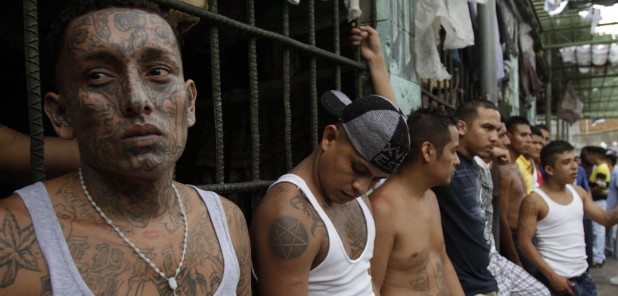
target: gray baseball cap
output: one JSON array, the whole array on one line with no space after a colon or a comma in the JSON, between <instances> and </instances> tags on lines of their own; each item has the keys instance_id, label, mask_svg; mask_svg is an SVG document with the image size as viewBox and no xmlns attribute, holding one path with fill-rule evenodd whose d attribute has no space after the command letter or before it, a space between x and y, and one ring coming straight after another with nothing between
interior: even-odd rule
<instances>
[{"instance_id":1,"label":"gray baseball cap","mask_svg":"<svg viewBox=\"0 0 618 296\"><path fill-rule=\"evenodd\" d=\"M353 146L360 155L383 171L390 174L402 163L409 150L410 145L408 125L400 109L387 99L377 95L368 95L357 99L353 101L342 92L335 90L329 90L322 94L321 99L323 106L331 113L339 118Z\"/></svg>"}]
</instances>

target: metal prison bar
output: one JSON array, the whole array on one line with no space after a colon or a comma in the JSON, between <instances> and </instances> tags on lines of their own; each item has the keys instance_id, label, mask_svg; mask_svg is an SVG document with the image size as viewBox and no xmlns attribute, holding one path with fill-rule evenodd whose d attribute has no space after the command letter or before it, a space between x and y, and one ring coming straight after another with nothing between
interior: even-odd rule
<instances>
[{"instance_id":1,"label":"metal prison bar","mask_svg":"<svg viewBox=\"0 0 618 296\"><path fill-rule=\"evenodd\" d=\"M209 29L211 64L211 75L215 133L215 184L199 185L204 189L224 193L253 191L265 188L273 182L272 180L260 180L260 136L258 116L259 99L256 38L266 38L280 43L285 46L283 53L283 74L282 80L283 88L285 160L287 170L292 167L291 113L290 100L291 87L290 80L290 47L311 54L310 71L310 90L311 142L313 146L318 144L318 114L316 59L318 57L335 63L335 87L341 90L341 65L347 65L358 71L367 71L364 63L341 56L339 45L339 0L333 0L333 32L334 52L329 51L316 47L315 14L314 0L308 0L309 45L290 38L288 1L282 0L282 24L283 30L282 34L255 27L254 0L247 0L247 23L240 22L218 13L218 4L216 0L209 1L209 11L175 0L153 0L153 2L196 16L208 21L212 24ZM251 153L251 180L245 182L225 183L224 143L223 117L219 41L219 26L227 26L249 34L249 58ZM40 87L37 8L38 4L36 0L24 0L24 24L26 62L30 126L30 132L32 136L32 164L35 181L45 179L43 159L43 128L41 110L41 95ZM371 13L375 14L375 0L371 0ZM357 82L357 91L363 91L359 86L361 82ZM355 79L360 81L360 74ZM374 16L371 23L376 21Z\"/></svg>"}]
</instances>

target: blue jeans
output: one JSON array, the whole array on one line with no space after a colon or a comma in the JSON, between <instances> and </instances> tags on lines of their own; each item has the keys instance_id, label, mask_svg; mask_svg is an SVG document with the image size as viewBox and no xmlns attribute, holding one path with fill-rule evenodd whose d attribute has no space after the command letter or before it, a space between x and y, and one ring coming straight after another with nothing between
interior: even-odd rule
<instances>
[{"instance_id":1,"label":"blue jeans","mask_svg":"<svg viewBox=\"0 0 618 296\"><path fill-rule=\"evenodd\" d=\"M568 279L575 284L571 288L576 296L597 296L597 289L596 285L591 277L588 272L582 273L582 275ZM556 292L551 286L551 284L539 273L537 273L538 278L541 282L547 286L550 291L552 296L563 296L569 294Z\"/></svg>"},{"instance_id":2,"label":"blue jeans","mask_svg":"<svg viewBox=\"0 0 618 296\"><path fill-rule=\"evenodd\" d=\"M592 223L593 237L592 256L593 254L593 264L600 264L604 262L606 258L605 255L605 240L606 236L605 232L606 230L605 226L597 223L593 221ZM605 209L606 207L606 200L597 200L593 202L600 208Z\"/></svg>"}]
</instances>

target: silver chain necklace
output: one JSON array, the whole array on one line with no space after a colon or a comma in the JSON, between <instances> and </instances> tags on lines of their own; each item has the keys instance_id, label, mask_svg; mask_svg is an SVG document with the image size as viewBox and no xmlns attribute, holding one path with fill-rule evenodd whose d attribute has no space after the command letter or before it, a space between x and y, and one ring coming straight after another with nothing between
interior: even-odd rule
<instances>
[{"instance_id":1,"label":"silver chain necklace","mask_svg":"<svg viewBox=\"0 0 618 296\"><path fill-rule=\"evenodd\" d=\"M86 196L92 205L99 214L135 252L142 259L163 278L167 280L169 286L173 291L174 295L177 295L176 290L178 286L177 277L183 264L186 254L188 239L188 228L189 228L187 216L182 202L176 186L172 183L172 187L179 204L184 222L184 234L182 254L180 261L174 275L168 278L153 262L142 253L140 249L136 247L116 225L104 214L99 206L95 202L89 193L84 182L81 166L79 169L79 175L81 186Z\"/></svg>"}]
</instances>

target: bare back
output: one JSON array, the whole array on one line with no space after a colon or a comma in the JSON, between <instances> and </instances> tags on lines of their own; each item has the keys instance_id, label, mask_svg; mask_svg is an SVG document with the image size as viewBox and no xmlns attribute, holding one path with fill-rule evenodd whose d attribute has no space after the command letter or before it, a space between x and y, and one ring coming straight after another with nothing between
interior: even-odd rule
<instances>
[{"instance_id":1,"label":"bare back","mask_svg":"<svg viewBox=\"0 0 618 296\"><path fill-rule=\"evenodd\" d=\"M374 276L377 280L381 295L449 295L449 288L447 281L448 275L457 282L457 277L445 251L439 208L434 192L428 190L421 197L404 196L393 194L396 190L391 191L385 190L371 196L377 230L376 243L372 268Z\"/></svg>"}]
</instances>

